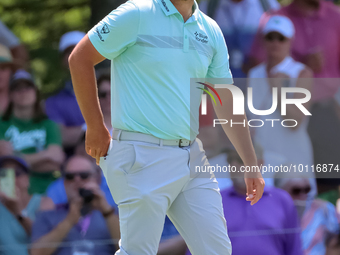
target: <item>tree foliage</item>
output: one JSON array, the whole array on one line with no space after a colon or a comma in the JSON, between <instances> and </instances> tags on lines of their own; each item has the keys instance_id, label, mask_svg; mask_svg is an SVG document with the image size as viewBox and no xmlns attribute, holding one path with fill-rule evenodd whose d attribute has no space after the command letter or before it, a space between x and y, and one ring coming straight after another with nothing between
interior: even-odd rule
<instances>
[{"instance_id":1,"label":"tree foliage","mask_svg":"<svg viewBox=\"0 0 340 255\"><path fill-rule=\"evenodd\" d=\"M60 56L58 50L59 39L64 33L73 30L88 31L89 27L89 22L91 15L90 0L1 0L0 9L0 18L27 47L30 53L31 67L36 78L44 94L49 93L57 89L65 75L60 65Z\"/></svg>"}]
</instances>

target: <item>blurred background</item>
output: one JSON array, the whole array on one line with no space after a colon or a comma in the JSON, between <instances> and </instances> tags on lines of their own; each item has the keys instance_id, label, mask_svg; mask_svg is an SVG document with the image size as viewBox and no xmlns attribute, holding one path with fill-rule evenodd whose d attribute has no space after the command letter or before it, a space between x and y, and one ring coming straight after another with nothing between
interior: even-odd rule
<instances>
[{"instance_id":1,"label":"blurred background","mask_svg":"<svg viewBox=\"0 0 340 255\"><path fill-rule=\"evenodd\" d=\"M99 254L114 254L119 240L119 219L118 208L113 199L101 170L84 151L86 126L76 101L68 67L67 58L75 46L94 25L125 1L103 0L0 0L0 255ZM302 116L300 112L289 108L287 118L298 119L299 125L293 128L251 128L251 133L259 163L275 166L294 164L340 166L340 0L210 0L198 1L201 11L216 20L222 31L229 51L231 68L235 84L246 93L247 86L256 88L254 104L256 109L268 109L272 94L268 88L283 86L304 87L312 92L312 100L306 106L313 116ZM339 215L340 211L340 178L338 170L331 178L318 172L315 176L303 174L292 177L273 175L266 176L266 191L259 203L252 207L245 200L245 188L243 179L236 175L216 174L222 196L225 216L233 248L233 255L340 255ZM212 166L232 166L238 169L243 166L243 162L220 127L213 129L212 122L215 117L212 107L208 107L208 114L200 117L200 135L207 157ZM106 127L112 133L110 91L110 63L107 59L96 67L99 102L103 113ZM190 253L184 241L170 220L166 217L158 255L182 255ZM248 117L266 120L248 112ZM272 118L283 118L276 110Z\"/></svg>"}]
</instances>

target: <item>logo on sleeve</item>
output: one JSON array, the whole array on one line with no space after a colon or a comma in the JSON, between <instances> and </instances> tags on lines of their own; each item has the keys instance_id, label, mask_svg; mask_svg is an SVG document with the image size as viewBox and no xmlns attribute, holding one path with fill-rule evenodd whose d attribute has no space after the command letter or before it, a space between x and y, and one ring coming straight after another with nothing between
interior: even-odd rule
<instances>
[{"instance_id":1,"label":"logo on sleeve","mask_svg":"<svg viewBox=\"0 0 340 255\"><path fill-rule=\"evenodd\" d=\"M107 25L108 24L105 24L102 29L101 32L101 34L108 34L110 31Z\"/></svg>"},{"instance_id":2,"label":"logo on sleeve","mask_svg":"<svg viewBox=\"0 0 340 255\"><path fill-rule=\"evenodd\" d=\"M107 35L109 32L110 34L110 32L109 28L107 24L104 24L104 25L100 31L98 27L97 26L96 30L95 30L99 38L103 43L104 41L103 35Z\"/></svg>"},{"instance_id":3,"label":"logo on sleeve","mask_svg":"<svg viewBox=\"0 0 340 255\"><path fill-rule=\"evenodd\" d=\"M194 33L195 37L196 40L206 44L207 42L208 44L208 36L204 34L200 33L198 33L197 31Z\"/></svg>"}]
</instances>

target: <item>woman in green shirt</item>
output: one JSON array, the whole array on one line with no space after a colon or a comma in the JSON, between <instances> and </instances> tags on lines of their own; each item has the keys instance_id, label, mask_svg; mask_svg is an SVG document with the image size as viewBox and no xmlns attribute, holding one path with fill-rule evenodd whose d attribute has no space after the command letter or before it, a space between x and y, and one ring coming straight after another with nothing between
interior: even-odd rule
<instances>
[{"instance_id":1,"label":"woman in green shirt","mask_svg":"<svg viewBox=\"0 0 340 255\"><path fill-rule=\"evenodd\" d=\"M61 137L58 125L46 117L41 109L38 90L30 74L23 70L19 70L14 75L10 87L10 103L0 122L0 147L7 148L6 152L2 151L2 153L21 153L25 160L30 164L32 171L30 174L30 193L44 193L48 185L54 180L60 176L60 167L64 160L64 155L61 145Z\"/></svg>"}]
</instances>

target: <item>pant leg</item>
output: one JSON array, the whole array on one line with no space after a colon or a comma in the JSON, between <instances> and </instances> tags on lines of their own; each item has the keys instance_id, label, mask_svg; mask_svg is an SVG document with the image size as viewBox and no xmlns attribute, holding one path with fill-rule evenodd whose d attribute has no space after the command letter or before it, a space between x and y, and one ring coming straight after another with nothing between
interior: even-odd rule
<instances>
[{"instance_id":1,"label":"pant leg","mask_svg":"<svg viewBox=\"0 0 340 255\"><path fill-rule=\"evenodd\" d=\"M181 192L169 209L167 214L187 244L189 249L193 255L231 255L231 245L230 240L227 234L227 227L223 212L221 196L216 183L216 188L198 187Z\"/></svg>"},{"instance_id":2,"label":"pant leg","mask_svg":"<svg viewBox=\"0 0 340 255\"><path fill-rule=\"evenodd\" d=\"M200 140L196 139L195 143L190 147L190 158L191 178L186 184L181 192L176 198L169 209L167 214L188 245L189 249L193 255L231 255L231 243L227 233L227 227L222 205L222 199L217 182L213 174L205 173L199 173L195 172L195 166L200 165L208 166L209 164L207 160Z\"/></svg>"},{"instance_id":3,"label":"pant leg","mask_svg":"<svg viewBox=\"0 0 340 255\"><path fill-rule=\"evenodd\" d=\"M124 141L120 141L112 140L106 159L101 158L100 164L105 176L112 195L119 208L119 214L121 237L119 244L120 250L116 252L116 255L156 255L157 253L165 218L166 212L173 201L177 196L188 179L188 170L182 167L187 165L188 159L188 152L182 149L163 146L152 145L140 142Z\"/></svg>"}]
</instances>

